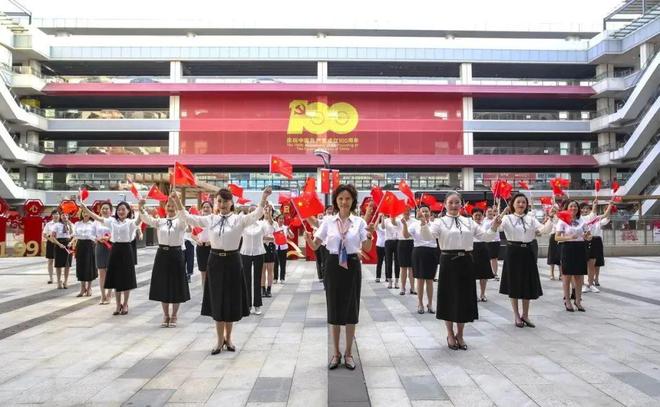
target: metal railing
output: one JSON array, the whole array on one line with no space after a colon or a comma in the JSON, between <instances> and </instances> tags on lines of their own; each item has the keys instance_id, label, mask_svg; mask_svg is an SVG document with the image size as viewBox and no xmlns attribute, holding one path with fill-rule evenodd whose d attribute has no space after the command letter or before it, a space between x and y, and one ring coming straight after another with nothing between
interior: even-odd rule
<instances>
[{"instance_id":1,"label":"metal railing","mask_svg":"<svg viewBox=\"0 0 660 407\"><path fill-rule=\"evenodd\" d=\"M479 155L481 154L486 155L522 154L529 155L590 155L595 153L597 149L594 147L586 149L578 147L563 148L556 146L525 146L521 147L505 146L489 146L482 145L478 146L474 146L474 154Z\"/></svg>"},{"instance_id":2,"label":"metal railing","mask_svg":"<svg viewBox=\"0 0 660 407\"><path fill-rule=\"evenodd\" d=\"M62 109L40 108L27 107L23 105L26 110L33 112L49 119L165 119L169 118L169 109L76 109Z\"/></svg>"},{"instance_id":3,"label":"metal railing","mask_svg":"<svg viewBox=\"0 0 660 407\"><path fill-rule=\"evenodd\" d=\"M588 120L592 118L593 112L587 111L475 111L473 114L473 120Z\"/></svg>"},{"instance_id":4,"label":"metal railing","mask_svg":"<svg viewBox=\"0 0 660 407\"><path fill-rule=\"evenodd\" d=\"M169 148L166 146L88 146L72 148L65 146L59 146L55 148L47 148L42 145L40 148L40 153L51 154L64 154L87 155L143 155L168 154Z\"/></svg>"}]
</instances>

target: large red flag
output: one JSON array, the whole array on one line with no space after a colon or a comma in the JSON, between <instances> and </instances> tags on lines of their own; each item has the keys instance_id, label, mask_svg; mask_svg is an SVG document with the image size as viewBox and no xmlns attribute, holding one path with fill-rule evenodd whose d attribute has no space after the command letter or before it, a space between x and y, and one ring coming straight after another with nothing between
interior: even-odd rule
<instances>
[{"instance_id":1,"label":"large red flag","mask_svg":"<svg viewBox=\"0 0 660 407\"><path fill-rule=\"evenodd\" d=\"M168 196L162 193L160 189L158 188L156 184L154 184L150 189L147 195L147 199L148 198L157 200L161 202L164 202L168 200Z\"/></svg>"},{"instance_id":2,"label":"large red flag","mask_svg":"<svg viewBox=\"0 0 660 407\"><path fill-rule=\"evenodd\" d=\"M174 177L173 184L177 186L197 186L197 181L192 171L180 163L175 161L174 172Z\"/></svg>"},{"instance_id":3,"label":"large red flag","mask_svg":"<svg viewBox=\"0 0 660 407\"><path fill-rule=\"evenodd\" d=\"M272 156L271 155L269 173L278 173L290 179L294 178L293 177L293 169L292 164L276 156Z\"/></svg>"},{"instance_id":4,"label":"large red flag","mask_svg":"<svg viewBox=\"0 0 660 407\"><path fill-rule=\"evenodd\" d=\"M324 212L325 207L320 201L315 193L311 194L307 193L300 196L292 198L293 205L294 205L298 214L303 218L308 218Z\"/></svg>"}]
</instances>

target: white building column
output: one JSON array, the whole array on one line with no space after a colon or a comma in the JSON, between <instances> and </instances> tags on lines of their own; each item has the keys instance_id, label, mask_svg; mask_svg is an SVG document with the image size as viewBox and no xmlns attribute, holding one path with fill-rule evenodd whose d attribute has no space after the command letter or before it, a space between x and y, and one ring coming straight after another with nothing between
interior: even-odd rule
<instances>
[{"instance_id":1,"label":"white building column","mask_svg":"<svg viewBox=\"0 0 660 407\"><path fill-rule=\"evenodd\" d=\"M654 54L655 48L653 43L645 43L640 46L640 69L644 69L650 61L649 58L653 56Z\"/></svg>"},{"instance_id":2,"label":"white building column","mask_svg":"<svg viewBox=\"0 0 660 407\"><path fill-rule=\"evenodd\" d=\"M179 131L170 131L168 141L168 153L171 155L179 155ZM170 96L169 111L169 118L181 121L180 120L180 96Z\"/></svg>"},{"instance_id":3,"label":"white building column","mask_svg":"<svg viewBox=\"0 0 660 407\"><path fill-rule=\"evenodd\" d=\"M325 83L328 81L328 62L326 61L318 61L317 64L317 78L318 82Z\"/></svg>"},{"instance_id":4,"label":"white building column","mask_svg":"<svg viewBox=\"0 0 660 407\"><path fill-rule=\"evenodd\" d=\"M474 190L474 169L470 167L466 167L462 169L461 177L462 179L462 189L465 190L470 191ZM474 136L472 132L463 132L463 155L474 155ZM468 84L472 83L472 67L471 63L462 63L460 66L460 84ZM463 120L473 120L473 97L463 97L462 102L462 106Z\"/></svg>"},{"instance_id":5,"label":"white building column","mask_svg":"<svg viewBox=\"0 0 660 407\"><path fill-rule=\"evenodd\" d=\"M460 83L463 84L468 84L472 83L472 67L471 63L461 63L460 68Z\"/></svg>"},{"instance_id":6,"label":"white building column","mask_svg":"<svg viewBox=\"0 0 660 407\"><path fill-rule=\"evenodd\" d=\"M170 61L170 80L174 83L181 83L185 82L183 78L183 74L182 65L181 61Z\"/></svg>"},{"instance_id":7,"label":"white building column","mask_svg":"<svg viewBox=\"0 0 660 407\"><path fill-rule=\"evenodd\" d=\"M27 188L32 189L36 188L37 179L37 175L38 171L36 167L29 167L25 166L27 167L20 168L19 173L20 180L22 185Z\"/></svg>"}]
</instances>

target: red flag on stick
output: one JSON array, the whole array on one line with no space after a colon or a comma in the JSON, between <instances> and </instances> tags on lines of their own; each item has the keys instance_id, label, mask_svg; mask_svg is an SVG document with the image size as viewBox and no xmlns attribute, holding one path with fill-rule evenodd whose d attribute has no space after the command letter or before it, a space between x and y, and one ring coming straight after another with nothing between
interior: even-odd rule
<instances>
[{"instance_id":1,"label":"red flag on stick","mask_svg":"<svg viewBox=\"0 0 660 407\"><path fill-rule=\"evenodd\" d=\"M293 169L292 164L276 156L271 156L269 172L272 173L277 173L283 175L289 179L293 179Z\"/></svg>"},{"instance_id":2,"label":"red flag on stick","mask_svg":"<svg viewBox=\"0 0 660 407\"><path fill-rule=\"evenodd\" d=\"M437 199L432 195L428 194L422 194L422 196L420 198L420 203L430 207L434 204L437 203Z\"/></svg>"},{"instance_id":3,"label":"red flag on stick","mask_svg":"<svg viewBox=\"0 0 660 407\"><path fill-rule=\"evenodd\" d=\"M158 188L156 184L154 184L150 189L147 195L147 198L153 199L157 200L161 202L165 202L168 200L168 196L162 193L162 191Z\"/></svg>"},{"instance_id":4,"label":"red flag on stick","mask_svg":"<svg viewBox=\"0 0 660 407\"><path fill-rule=\"evenodd\" d=\"M382 190L379 186L372 186L371 191L371 195L376 205L379 205L384 196L384 194Z\"/></svg>"},{"instance_id":5,"label":"red flag on stick","mask_svg":"<svg viewBox=\"0 0 660 407\"><path fill-rule=\"evenodd\" d=\"M556 215L557 217L563 221L568 224L572 224L571 223L573 219L573 216L571 212L567 210L562 210L564 211L559 211Z\"/></svg>"},{"instance_id":6,"label":"red flag on stick","mask_svg":"<svg viewBox=\"0 0 660 407\"><path fill-rule=\"evenodd\" d=\"M552 197L543 196L539 198L542 205L552 205L553 203Z\"/></svg>"},{"instance_id":7,"label":"red flag on stick","mask_svg":"<svg viewBox=\"0 0 660 407\"><path fill-rule=\"evenodd\" d=\"M228 184L228 188L231 192L233 196L235 196L242 199L244 190L240 186L233 184Z\"/></svg>"},{"instance_id":8,"label":"red flag on stick","mask_svg":"<svg viewBox=\"0 0 660 407\"><path fill-rule=\"evenodd\" d=\"M619 190L620 186L617 180L616 179L612 181L611 185L612 193L614 194Z\"/></svg>"},{"instance_id":9,"label":"red flag on stick","mask_svg":"<svg viewBox=\"0 0 660 407\"><path fill-rule=\"evenodd\" d=\"M405 180L403 178L399 183L398 187L401 192L406 196L413 205L415 204L414 194L412 190Z\"/></svg>"},{"instance_id":10,"label":"red flag on stick","mask_svg":"<svg viewBox=\"0 0 660 407\"><path fill-rule=\"evenodd\" d=\"M307 193L297 197L292 198L293 204L297 212L303 219L311 217L324 212L324 206L317 197L316 193L310 194Z\"/></svg>"},{"instance_id":11,"label":"red flag on stick","mask_svg":"<svg viewBox=\"0 0 660 407\"><path fill-rule=\"evenodd\" d=\"M387 191L384 196L379 206L378 211L380 213L386 214L393 218L398 216L402 214L408 210L406 203L402 200L398 198L391 191Z\"/></svg>"},{"instance_id":12,"label":"red flag on stick","mask_svg":"<svg viewBox=\"0 0 660 407\"><path fill-rule=\"evenodd\" d=\"M139 192L134 183L131 182L131 184L130 191L135 198L139 200L142 199L142 198Z\"/></svg>"},{"instance_id":13,"label":"red flag on stick","mask_svg":"<svg viewBox=\"0 0 660 407\"><path fill-rule=\"evenodd\" d=\"M485 201L480 201L475 203L474 207L478 208L484 211L486 211L488 207L488 202L484 200Z\"/></svg>"},{"instance_id":14,"label":"red flag on stick","mask_svg":"<svg viewBox=\"0 0 660 407\"><path fill-rule=\"evenodd\" d=\"M432 204L429 209L433 212L442 212L444 208L444 204L441 202L436 202Z\"/></svg>"},{"instance_id":15,"label":"red flag on stick","mask_svg":"<svg viewBox=\"0 0 660 407\"><path fill-rule=\"evenodd\" d=\"M527 182L525 181L519 181L518 184L520 188L525 190L529 190L530 188Z\"/></svg>"},{"instance_id":16,"label":"red flag on stick","mask_svg":"<svg viewBox=\"0 0 660 407\"><path fill-rule=\"evenodd\" d=\"M316 182L315 178L311 177L308 177L302 190L303 194L316 194Z\"/></svg>"},{"instance_id":17,"label":"red flag on stick","mask_svg":"<svg viewBox=\"0 0 660 407\"><path fill-rule=\"evenodd\" d=\"M601 188L601 181L600 179L596 179L594 182L594 187L596 192L599 192Z\"/></svg>"},{"instance_id":18,"label":"red flag on stick","mask_svg":"<svg viewBox=\"0 0 660 407\"><path fill-rule=\"evenodd\" d=\"M81 202L84 202L89 196L89 192L86 188L82 188L80 192L80 196Z\"/></svg>"},{"instance_id":19,"label":"red flag on stick","mask_svg":"<svg viewBox=\"0 0 660 407\"><path fill-rule=\"evenodd\" d=\"M196 178L191 170L185 166L178 162L175 162L174 171L174 178L172 184L176 186L197 186L197 182Z\"/></svg>"},{"instance_id":20,"label":"red flag on stick","mask_svg":"<svg viewBox=\"0 0 660 407\"><path fill-rule=\"evenodd\" d=\"M463 207L463 209L466 214L471 216L473 212L474 206L468 202L466 202Z\"/></svg>"},{"instance_id":21,"label":"red flag on stick","mask_svg":"<svg viewBox=\"0 0 660 407\"><path fill-rule=\"evenodd\" d=\"M287 239L285 233L281 230L273 232L273 234L275 244L279 245L283 245L287 244Z\"/></svg>"},{"instance_id":22,"label":"red flag on stick","mask_svg":"<svg viewBox=\"0 0 660 407\"><path fill-rule=\"evenodd\" d=\"M237 203L241 205L243 205L251 201L251 200L246 198L240 197L237 199Z\"/></svg>"},{"instance_id":23,"label":"red flag on stick","mask_svg":"<svg viewBox=\"0 0 660 407\"><path fill-rule=\"evenodd\" d=\"M165 208L163 206L159 206L157 209L157 213L160 218L166 218L167 216Z\"/></svg>"},{"instance_id":24,"label":"red flag on stick","mask_svg":"<svg viewBox=\"0 0 660 407\"><path fill-rule=\"evenodd\" d=\"M502 199L506 200L510 198L514 187L505 180L497 179L495 183L492 185L491 189L493 193L495 199Z\"/></svg>"},{"instance_id":25,"label":"red flag on stick","mask_svg":"<svg viewBox=\"0 0 660 407\"><path fill-rule=\"evenodd\" d=\"M292 199L291 194L290 192L280 192L278 196L278 204L283 205L285 204Z\"/></svg>"}]
</instances>

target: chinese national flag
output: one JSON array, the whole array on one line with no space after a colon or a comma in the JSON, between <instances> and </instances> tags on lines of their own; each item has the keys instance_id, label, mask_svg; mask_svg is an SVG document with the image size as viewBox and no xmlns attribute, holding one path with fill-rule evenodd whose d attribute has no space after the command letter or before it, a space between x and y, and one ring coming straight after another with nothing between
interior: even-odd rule
<instances>
[{"instance_id":1,"label":"chinese national flag","mask_svg":"<svg viewBox=\"0 0 660 407\"><path fill-rule=\"evenodd\" d=\"M139 200L141 199L139 192L134 183L131 183L130 191L135 198Z\"/></svg>"},{"instance_id":2,"label":"chinese national flag","mask_svg":"<svg viewBox=\"0 0 660 407\"><path fill-rule=\"evenodd\" d=\"M195 177L192 171L180 163L175 161L174 172L174 177L173 184L177 186L197 186Z\"/></svg>"},{"instance_id":3,"label":"chinese national flag","mask_svg":"<svg viewBox=\"0 0 660 407\"><path fill-rule=\"evenodd\" d=\"M292 164L276 156L271 156L269 172L272 173L277 173L283 175L289 179L293 179L293 169Z\"/></svg>"},{"instance_id":4,"label":"chinese national flag","mask_svg":"<svg viewBox=\"0 0 660 407\"><path fill-rule=\"evenodd\" d=\"M82 188L80 192L80 197L81 201L85 201L89 196L89 192L86 188Z\"/></svg>"},{"instance_id":5,"label":"chinese national flag","mask_svg":"<svg viewBox=\"0 0 660 407\"><path fill-rule=\"evenodd\" d=\"M303 225L301 220L300 217L296 216L292 218L289 224L290 227L299 227Z\"/></svg>"},{"instance_id":6,"label":"chinese national flag","mask_svg":"<svg viewBox=\"0 0 660 407\"><path fill-rule=\"evenodd\" d=\"M243 197L243 193L244 189L239 186L234 184L228 184L227 188L231 191L232 195L238 197L238 198L242 198Z\"/></svg>"},{"instance_id":7,"label":"chinese national flag","mask_svg":"<svg viewBox=\"0 0 660 407\"><path fill-rule=\"evenodd\" d=\"M321 192L326 194L330 192L330 170L325 168L320 170L320 175L321 179L320 183L321 187Z\"/></svg>"},{"instance_id":8,"label":"chinese national flag","mask_svg":"<svg viewBox=\"0 0 660 407\"><path fill-rule=\"evenodd\" d=\"M250 200L246 198L240 197L237 199L237 203L241 205L243 205L251 201L252 200Z\"/></svg>"},{"instance_id":9,"label":"chinese national flag","mask_svg":"<svg viewBox=\"0 0 660 407\"><path fill-rule=\"evenodd\" d=\"M530 189L528 183L525 181L519 181L518 184L521 189L528 190Z\"/></svg>"},{"instance_id":10,"label":"chinese national flag","mask_svg":"<svg viewBox=\"0 0 660 407\"><path fill-rule=\"evenodd\" d=\"M160 206L157 209L157 213L160 218L166 218L166 211L164 207Z\"/></svg>"},{"instance_id":11,"label":"chinese national flag","mask_svg":"<svg viewBox=\"0 0 660 407\"><path fill-rule=\"evenodd\" d=\"M616 179L612 181L611 185L612 193L615 194L618 190L620 186L617 180Z\"/></svg>"},{"instance_id":12,"label":"chinese national flag","mask_svg":"<svg viewBox=\"0 0 660 407\"><path fill-rule=\"evenodd\" d=\"M291 200L291 193L289 192L280 192L278 196L278 204L283 205L285 204Z\"/></svg>"},{"instance_id":13,"label":"chinese national flag","mask_svg":"<svg viewBox=\"0 0 660 407\"><path fill-rule=\"evenodd\" d=\"M495 183L493 184L491 189L495 198L501 198L505 200L510 199L513 187L513 186L505 180L497 179Z\"/></svg>"},{"instance_id":14,"label":"chinese national flag","mask_svg":"<svg viewBox=\"0 0 660 407\"><path fill-rule=\"evenodd\" d=\"M409 200L414 205L415 200L413 191L404 179L401 179L398 186L399 189Z\"/></svg>"},{"instance_id":15,"label":"chinese national flag","mask_svg":"<svg viewBox=\"0 0 660 407\"><path fill-rule=\"evenodd\" d=\"M539 198L542 205L551 205L553 204L552 197L547 196L543 196Z\"/></svg>"},{"instance_id":16,"label":"chinese national flag","mask_svg":"<svg viewBox=\"0 0 660 407\"><path fill-rule=\"evenodd\" d=\"M378 206L383 198L384 194L381 188L377 186L373 186L371 189L371 195L373 199L375 204Z\"/></svg>"},{"instance_id":17,"label":"chinese national flag","mask_svg":"<svg viewBox=\"0 0 660 407\"><path fill-rule=\"evenodd\" d=\"M283 245L287 244L287 239L285 233L281 230L273 232L273 235L275 243L275 244L279 245Z\"/></svg>"},{"instance_id":18,"label":"chinese national flag","mask_svg":"<svg viewBox=\"0 0 660 407\"><path fill-rule=\"evenodd\" d=\"M332 189L333 191L337 189L340 184L340 174L339 170L332 170Z\"/></svg>"},{"instance_id":19,"label":"chinese national flag","mask_svg":"<svg viewBox=\"0 0 660 407\"><path fill-rule=\"evenodd\" d=\"M564 210L557 213L556 216L563 221L568 224L571 224L573 217L571 212L567 210Z\"/></svg>"},{"instance_id":20,"label":"chinese national flag","mask_svg":"<svg viewBox=\"0 0 660 407\"><path fill-rule=\"evenodd\" d=\"M316 193L310 194L307 193L300 196L292 198L293 205L298 213L303 219L311 217L324 212L324 206L317 197Z\"/></svg>"},{"instance_id":21,"label":"chinese national flag","mask_svg":"<svg viewBox=\"0 0 660 407\"><path fill-rule=\"evenodd\" d=\"M594 187L596 192L599 192L601 188L601 181L600 179L596 179L594 182Z\"/></svg>"},{"instance_id":22,"label":"chinese national flag","mask_svg":"<svg viewBox=\"0 0 660 407\"><path fill-rule=\"evenodd\" d=\"M614 196L612 199L613 202L617 203L621 203L622 201L622 196Z\"/></svg>"},{"instance_id":23,"label":"chinese national flag","mask_svg":"<svg viewBox=\"0 0 660 407\"><path fill-rule=\"evenodd\" d=\"M442 212L444 208L444 204L441 202L436 202L432 204L429 209L433 212Z\"/></svg>"},{"instance_id":24,"label":"chinese national flag","mask_svg":"<svg viewBox=\"0 0 660 407\"><path fill-rule=\"evenodd\" d=\"M305 194L316 194L316 183L315 178L312 177L308 177L303 188L302 193Z\"/></svg>"},{"instance_id":25,"label":"chinese national flag","mask_svg":"<svg viewBox=\"0 0 660 407\"><path fill-rule=\"evenodd\" d=\"M473 205L468 202L466 202L463 208L464 212L468 215L472 215L474 207L474 205Z\"/></svg>"},{"instance_id":26,"label":"chinese national flag","mask_svg":"<svg viewBox=\"0 0 660 407\"><path fill-rule=\"evenodd\" d=\"M168 200L168 196L162 193L155 183L150 189L147 195L147 199L148 198L157 200L161 202L165 202Z\"/></svg>"},{"instance_id":27,"label":"chinese national flag","mask_svg":"<svg viewBox=\"0 0 660 407\"><path fill-rule=\"evenodd\" d=\"M202 202L211 201L210 194L208 193L201 193L200 195L200 199Z\"/></svg>"},{"instance_id":28,"label":"chinese national flag","mask_svg":"<svg viewBox=\"0 0 660 407\"><path fill-rule=\"evenodd\" d=\"M408 209L406 203L402 200L398 198L391 192L387 191L384 196L380 205L379 212L385 214L389 215L391 217L396 217L404 213Z\"/></svg>"},{"instance_id":29,"label":"chinese national flag","mask_svg":"<svg viewBox=\"0 0 660 407\"><path fill-rule=\"evenodd\" d=\"M78 205L72 200L63 200L60 205L59 208L61 212L66 214L71 215L75 214L78 210Z\"/></svg>"},{"instance_id":30,"label":"chinese national flag","mask_svg":"<svg viewBox=\"0 0 660 407\"><path fill-rule=\"evenodd\" d=\"M195 215L200 215L200 213L197 207L193 206L191 206L189 212L190 214Z\"/></svg>"},{"instance_id":31,"label":"chinese national flag","mask_svg":"<svg viewBox=\"0 0 660 407\"><path fill-rule=\"evenodd\" d=\"M486 211L488 206L488 202L486 201L480 201L475 203L474 207L478 208L484 211Z\"/></svg>"},{"instance_id":32,"label":"chinese national flag","mask_svg":"<svg viewBox=\"0 0 660 407\"><path fill-rule=\"evenodd\" d=\"M422 196L420 198L420 203L430 207L434 204L437 203L437 199L432 195L428 194L422 194Z\"/></svg>"}]
</instances>

